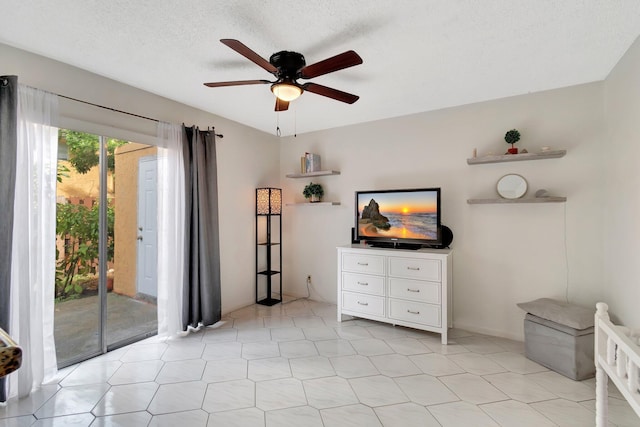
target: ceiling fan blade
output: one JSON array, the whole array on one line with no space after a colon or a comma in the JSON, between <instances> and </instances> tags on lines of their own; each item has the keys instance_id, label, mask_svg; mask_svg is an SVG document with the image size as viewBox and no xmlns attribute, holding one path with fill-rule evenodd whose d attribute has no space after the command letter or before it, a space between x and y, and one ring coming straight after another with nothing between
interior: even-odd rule
<instances>
[{"instance_id":1,"label":"ceiling fan blade","mask_svg":"<svg viewBox=\"0 0 640 427\"><path fill-rule=\"evenodd\" d=\"M278 69L268 61L262 57L245 45L239 41L234 39L221 39L220 41L224 44L264 69L270 73L275 75Z\"/></svg>"},{"instance_id":2,"label":"ceiling fan blade","mask_svg":"<svg viewBox=\"0 0 640 427\"><path fill-rule=\"evenodd\" d=\"M273 111L284 111L288 110L289 103L288 101L280 100L282 99L276 97L275 110Z\"/></svg>"},{"instance_id":3,"label":"ceiling fan blade","mask_svg":"<svg viewBox=\"0 0 640 427\"><path fill-rule=\"evenodd\" d=\"M308 79L316 77L336 71L364 63L362 59L355 51L350 50L319 62L307 66L301 69L301 73L300 77L304 79Z\"/></svg>"},{"instance_id":4,"label":"ceiling fan blade","mask_svg":"<svg viewBox=\"0 0 640 427\"><path fill-rule=\"evenodd\" d=\"M359 96L348 93L335 89L325 86L309 82L301 86L303 89L310 92L327 97L343 102L350 104L352 104L358 100Z\"/></svg>"},{"instance_id":5,"label":"ceiling fan blade","mask_svg":"<svg viewBox=\"0 0 640 427\"><path fill-rule=\"evenodd\" d=\"M205 86L211 87L215 87L236 86L243 85L264 84L268 84L273 83L267 80L244 80L242 81L234 81L220 82L204 83Z\"/></svg>"}]
</instances>

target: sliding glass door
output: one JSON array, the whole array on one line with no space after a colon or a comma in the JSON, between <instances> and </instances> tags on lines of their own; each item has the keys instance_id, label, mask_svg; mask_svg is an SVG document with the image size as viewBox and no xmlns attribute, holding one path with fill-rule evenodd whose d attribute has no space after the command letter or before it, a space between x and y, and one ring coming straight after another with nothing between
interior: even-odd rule
<instances>
[{"instance_id":1,"label":"sliding glass door","mask_svg":"<svg viewBox=\"0 0 640 427\"><path fill-rule=\"evenodd\" d=\"M109 350L155 334L157 330L154 286L156 277L151 277L141 286L139 273L140 259L146 272L155 271L154 244L141 248L141 242L152 242L155 231L155 170L146 165L155 163L155 147L70 130L60 129L57 201L57 257L55 323L55 338L59 366L63 367L103 353ZM140 185L140 174L148 179Z\"/></svg>"}]
</instances>

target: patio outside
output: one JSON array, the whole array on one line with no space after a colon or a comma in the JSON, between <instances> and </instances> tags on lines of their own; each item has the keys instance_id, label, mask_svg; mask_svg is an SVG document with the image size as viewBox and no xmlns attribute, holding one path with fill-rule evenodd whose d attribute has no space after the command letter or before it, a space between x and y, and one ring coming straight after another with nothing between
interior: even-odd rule
<instances>
[{"instance_id":1,"label":"patio outside","mask_svg":"<svg viewBox=\"0 0 640 427\"><path fill-rule=\"evenodd\" d=\"M59 365L65 365L64 361L71 360L79 355L86 354L95 350L95 344L98 339L100 317L96 309L99 305L98 294L78 299L56 302L55 309L54 336L55 334L57 360ZM157 322L156 305L152 303L109 292L107 296L107 342L111 343L123 341L131 337L142 336L148 336L157 332Z\"/></svg>"},{"instance_id":2,"label":"patio outside","mask_svg":"<svg viewBox=\"0 0 640 427\"><path fill-rule=\"evenodd\" d=\"M110 138L104 140L107 155L106 168L106 200L101 200L101 187L99 158L100 136L66 129L59 130L56 243L57 267L56 275L54 331L58 364L61 367L95 355L101 350L101 309L106 311L106 334L104 341L108 347L124 345L157 333L157 312L155 302L157 283L153 273L156 269L155 243L155 169L146 165L155 164L156 147ZM108 293L106 307L102 308L98 292L100 270L98 244L100 237L98 224L103 202L106 206L106 285Z\"/></svg>"}]
</instances>

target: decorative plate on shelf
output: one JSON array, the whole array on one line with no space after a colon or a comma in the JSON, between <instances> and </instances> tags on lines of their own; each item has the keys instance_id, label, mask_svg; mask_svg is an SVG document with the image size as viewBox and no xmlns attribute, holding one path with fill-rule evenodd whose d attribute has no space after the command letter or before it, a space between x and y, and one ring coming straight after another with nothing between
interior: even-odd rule
<instances>
[{"instance_id":1,"label":"decorative plate on shelf","mask_svg":"<svg viewBox=\"0 0 640 427\"><path fill-rule=\"evenodd\" d=\"M528 184L524 177L520 175L514 174L508 174L499 179L496 188L498 193L502 198L509 199L517 199L523 197L526 193L528 188Z\"/></svg>"}]
</instances>

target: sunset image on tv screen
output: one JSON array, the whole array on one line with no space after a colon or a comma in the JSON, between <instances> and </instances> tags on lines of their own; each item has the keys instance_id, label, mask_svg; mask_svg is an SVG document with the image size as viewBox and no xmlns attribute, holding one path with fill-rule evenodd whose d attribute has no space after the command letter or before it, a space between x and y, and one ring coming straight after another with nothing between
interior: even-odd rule
<instances>
[{"instance_id":1,"label":"sunset image on tv screen","mask_svg":"<svg viewBox=\"0 0 640 427\"><path fill-rule=\"evenodd\" d=\"M359 236L364 237L381 237L411 239L437 239L437 191L410 191L408 192L396 192L364 193L358 194L358 220Z\"/></svg>"}]
</instances>

